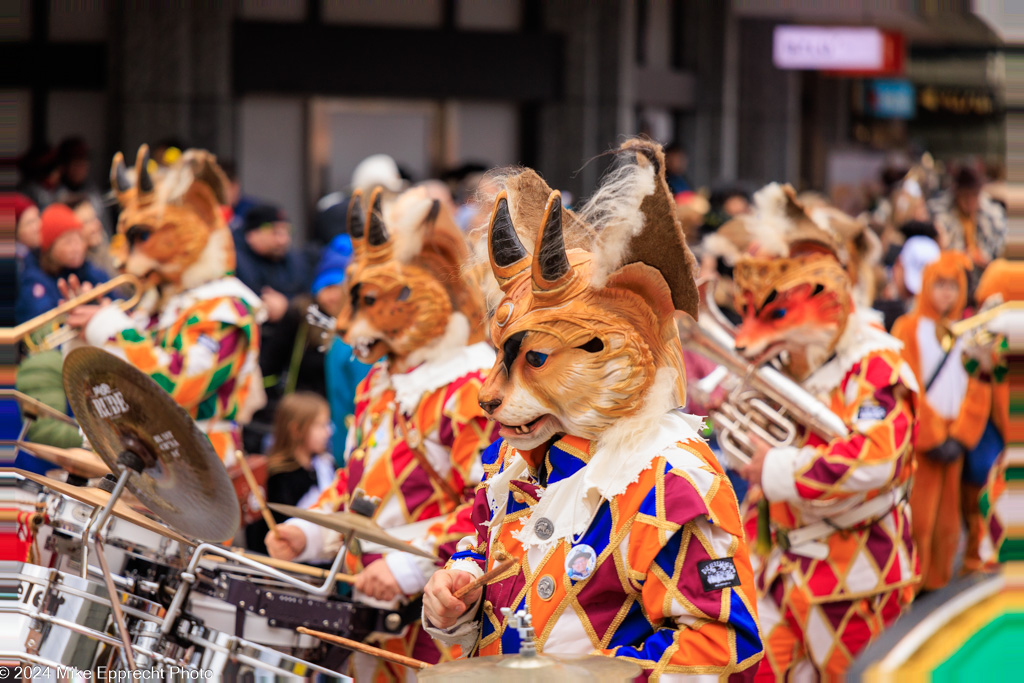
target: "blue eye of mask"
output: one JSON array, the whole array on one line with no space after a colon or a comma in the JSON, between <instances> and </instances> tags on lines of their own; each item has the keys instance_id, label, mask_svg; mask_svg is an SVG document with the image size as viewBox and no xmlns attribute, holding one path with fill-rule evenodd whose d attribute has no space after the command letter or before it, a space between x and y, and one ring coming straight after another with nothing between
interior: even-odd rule
<instances>
[{"instance_id":1,"label":"blue eye of mask","mask_svg":"<svg viewBox=\"0 0 1024 683\"><path fill-rule=\"evenodd\" d=\"M771 319L776 320L783 318L786 315L787 311L784 307L780 309L777 309L771 312L770 317Z\"/></svg>"},{"instance_id":2,"label":"blue eye of mask","mask_svg":"<svg viewBox=\"0 0 1024 683\"><path fill-rule=\"evenodd\" d=\"M545 354L533 351L528 351L525 356L527 363L533 367L538 368L542 366L546 361L548 356Z\"/></svg>"}]
</instances>

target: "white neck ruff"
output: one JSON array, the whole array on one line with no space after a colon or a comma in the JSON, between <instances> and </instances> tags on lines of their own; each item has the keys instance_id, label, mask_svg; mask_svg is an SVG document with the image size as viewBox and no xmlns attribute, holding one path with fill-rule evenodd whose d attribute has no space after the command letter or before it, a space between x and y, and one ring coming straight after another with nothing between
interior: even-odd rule
<instances>
[{"instance_id":1,"label":"white neck ruff","mask_svg":"<svg viewBox=\"0 0 1024 683\"><path fill-rule=\"evenodd\" d=\"M903 346L902 342L885 332L881 325L881 314L871 309L855 308L849 317L845 328L836 347L834 356L802 382L802 386L809 392L820 399L828 394L839 385L852 367L869 353L882 350L901 350Z\"/></svg>"}]
</instances>

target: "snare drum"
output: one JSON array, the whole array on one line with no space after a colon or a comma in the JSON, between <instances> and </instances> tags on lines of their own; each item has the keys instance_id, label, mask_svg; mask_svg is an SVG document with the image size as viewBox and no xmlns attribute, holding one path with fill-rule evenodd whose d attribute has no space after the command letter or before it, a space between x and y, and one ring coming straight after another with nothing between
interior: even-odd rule
<instances>
[{"instance_id":1,"label":"snare drum","mask_svg":"<svg viewBox=\"0 0 1024 683\"><path fill-rule=\"evenodd\" d=\"M125 576L130 564L140 559L165 566L179 568L183 563L180 544L171 538L111 515L103 534L105 554L112 573L119 576ZM46 503L47 520L52 531L41 529L40 537L46 548L57 554L60 559L55 565L64 570L80 572L81 537L90 518L97 508L52 490L44 490L43 499ZM89 552L89 565L99 570L99 563L94 552Z\"/></svg>"},{"instance_id":2,"label":"snare drum","mask_svg":"<svg viewBox=\"0 0 1024 683\"><path fill-rule=\"evenodd\" d=\"M113 626L113 611L106 588L101 584L59 571L25 563L9 563L0 572L0 630L3 634L4 651L0 654L4 659L53 667L71 667L86 671L118 662L121 642ZM129 594L120 594L119 598L128 628L133 634L147 632L143 624L159 625L165 610L160 605Z\"/></svg>"}]
</instances>

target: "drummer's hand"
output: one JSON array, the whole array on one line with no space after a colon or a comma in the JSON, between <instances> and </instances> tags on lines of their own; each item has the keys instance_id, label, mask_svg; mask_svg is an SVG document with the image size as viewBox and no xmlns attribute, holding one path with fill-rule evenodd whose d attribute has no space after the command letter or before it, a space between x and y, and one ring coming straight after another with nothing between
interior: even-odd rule
<instances>
[{"instance_id":1,"label":"drummer's hand","mask_svg":"<svg viewBox=\"0 0 1024 683\"><path fill-rule=\"evenodd\" d=\"M357 576L353 586L357 590L364 594L379 600L390 601L402 594L401 590L396 581L385 560L381 558L374 561L364 568Z\"/></svg>"},{"instance_id":2,"label":"drummer's hand","mask_svg":"<svg viewBox=\"0 0 1024 683\"><path fill-rule=\"evenodd\" d=\"M451 628L462 614L479 600L482 589L478 588L461 600L454 597L453 593L474 580L473 574L459 570L447 570L443 569L437 571L432 575L425 588L423 602L425 615L430 623L437 628L446 629Z\"/></svg>"},{"instance_id":3,"label":"drummer's hand","mask_svg":"<svg viewBox=\"0 0 1024 683\"><path fill-rule=\"evenodd\" d=\"M307 542L304 532L298 526L291 524L278 524L275 531L269 531L265 538L265 543L269 555L274 559L287 560L293 560L304 550Z\"/></svg>"}]
</instances>

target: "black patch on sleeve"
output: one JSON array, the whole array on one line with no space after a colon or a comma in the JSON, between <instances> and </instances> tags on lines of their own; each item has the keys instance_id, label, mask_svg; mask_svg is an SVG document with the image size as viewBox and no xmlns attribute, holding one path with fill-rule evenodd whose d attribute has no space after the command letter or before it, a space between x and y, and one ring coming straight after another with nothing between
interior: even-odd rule
<instances>
[{"instance_id":1,"label":"black patch on sleeve","mask_svg":"<svg viewBox=\"0 0 1024 683\"><path fill-rule=\"evenodd\" d=\"M732 557L725 558L704 560L697 563L698 570L704 591L708 592L739 586L741 582Z\"/></svg>"}]
</instances>

